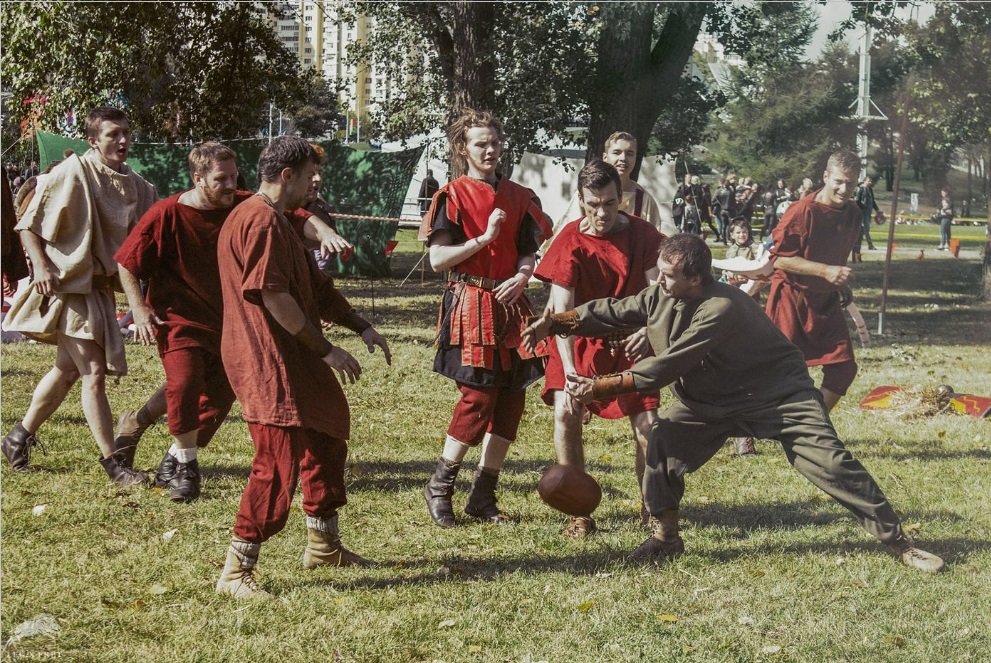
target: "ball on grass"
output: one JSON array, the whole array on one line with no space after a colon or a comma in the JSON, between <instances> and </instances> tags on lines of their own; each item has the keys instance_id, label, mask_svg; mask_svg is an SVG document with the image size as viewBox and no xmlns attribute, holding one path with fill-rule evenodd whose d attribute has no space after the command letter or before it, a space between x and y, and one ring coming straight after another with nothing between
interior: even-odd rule
<instances>
[{"instance_id":1,"label":"ball on grass","mask_svg":"<svg viewBox=\"0 0 991 663\"><path fill-rule=\"evenodd\" d=\"M558 464L549 468L543 475L537 486L538 493L543 501L551 507L568 515L576 517L589 517L599 504L602 496L601 488L593 477L576 466Z\"/></svg>"}]
</instances>

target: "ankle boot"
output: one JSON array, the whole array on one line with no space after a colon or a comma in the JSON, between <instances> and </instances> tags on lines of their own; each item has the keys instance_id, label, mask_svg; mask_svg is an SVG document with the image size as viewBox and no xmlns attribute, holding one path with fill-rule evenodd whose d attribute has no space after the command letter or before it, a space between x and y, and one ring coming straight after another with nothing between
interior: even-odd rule
<instances>
[{"instance_id":1,"label":"ankle boot","mask_svg":"<svg viewBox=\"0 0 991 663\"><path fill-rule=\"evenodd\" d=\"M433 475L424 488L423 493L430 515L437 525L444 528L451 528L455 526L455 522L451 498L454 490L454 483L460 468L461 464L448 461L441 457Z\"/></svg>"},{"instance_id":2,"label":"ankle boot","mask_svg":"<svg viewBox=\"0 0 991 663\"><path fill-rule=\"evenodd\" d=\"M261 543L251 543L234 535L227 551L225 565L216 587L216 594L227 594L237 599L270 600L274 597L259 586L254 577L254 571L260 551Z\"/></svg>"},{"instance_id":3,"label":"ankle boot","mask_svg":"<svg viewBox=\"0 0 991 663\"><path fill-rule=\"evenodd\" d=\"M479 468L476 472L465 508L465 513L476 518L500 525L510 524L511 520L506 515L501 513L496 503L495 489L498 481L499 471Z\"/></svg>"},{"instance_id":4,"label":"ankle boot","mask_svg":"<svg viewBox=\"0 0 991 663\"><path fill-rule=\"evenodd\" d=\"M733 437L736 452L739 457L753 457L757 456L755 445L755 441L753 437Z\"/></svg>"},{"instance_id":5,"label":"ankle boot","mask_svg":"<svg viewBox=\"0 0 991 663\"><path fill-rule=\"evenodd\" d=\"M12 471L19 472L31 472L36 470L29 462L32 447L36 445L44 452L44 448L39 439L33 434L27 431L19 421L2 440L2 451L10 463Z\"/></svg>"},{"instance_id":6,"label":"ankle boot","mask_svg":"<svg viewBox=\"0 0 991 663\"><path fill-rule=\"evenodd\" d=\"M330 518L318 518L307 516L307 544L303 554L303 567L309 571L321 566L344 567L354 566L363 567L375 567L376 563L360 556L344 547L339 536L338 523L338 514Z\"/></svg>"},{"instance_id":7,"label":"ankle boot","mask_svg":"<svg viewBox=\"0 0 991 663\"><path fill-rule=\"evenodd\" d=\"M157 487L164 489L172 489L172 484L176 477L179 465L178 460L167 450L155 474L154 482Z\"/></svg>"},{"instance_id":8,"label":"ankle boot","mask_svg":"<svg viewBox=\"0 0 991 663\"><path fill-rule=\"evenodd\" d=\"M148 427L139 423L137 411L132 410L122 414L119 419L114 444L114 454L121 466L129 468L133 466L137 446L142 435Z\"/></svg>"},{"instance_id":9,"label":"ankle boot","mask_svg":"<svg viewBox=\"0 0 991 663\"><path fill-rule=\"evenodd\" d=\"M106 457L99 460L113 484L125 487L140 485L146 482L148 477L145 473L131 468L127 468L120 465L115 456Z\"/></svg>"},{"instance_id":10,"label":"ankle boot","mask_svg":"<svg viewBox=\"0 0 991 663\"><path fill-rule=\"evenodd\" d=\"M684 553L684 543L679 533L680 527L677 509L669 509L662 512L660 517L655 520L655 528L654 533L629 555L628 559L633 560L656 559L669 559Z\"/></svg>"}]
</instances>

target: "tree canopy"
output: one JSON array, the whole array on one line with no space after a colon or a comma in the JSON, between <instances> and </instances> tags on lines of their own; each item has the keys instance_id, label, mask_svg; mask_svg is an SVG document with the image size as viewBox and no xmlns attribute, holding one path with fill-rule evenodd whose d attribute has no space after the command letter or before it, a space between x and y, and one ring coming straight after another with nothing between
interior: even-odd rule
<instances>
[{"instance_id":1,"label":"tree canopy","mask_svg":"<svg viewBox=\"0 0 991 663\"><path fill-rule=\"evenodd\" d=\"M135 130L142 140L170 142L254 136L267 123L269 102L281 108L295 108L301 101L307 85L294 56L282 47L275 32L253 3L175 2L107 2L90 3L60 2L4 2L0 8L3 42L2 66L4 85L13 93L11 107L18 120L32 115L44 129L79 133L82 123L69 120L100 104L125 105Z\"/></svg>"}]
</instances>

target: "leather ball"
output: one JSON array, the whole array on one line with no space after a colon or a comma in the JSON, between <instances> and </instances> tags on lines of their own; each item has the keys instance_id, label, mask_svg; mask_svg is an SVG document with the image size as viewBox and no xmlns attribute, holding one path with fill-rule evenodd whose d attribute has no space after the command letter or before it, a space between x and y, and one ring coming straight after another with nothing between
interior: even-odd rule
<instances>
[{"instance_id":1,"label":"leather ball","mask_svg":"<svg viewBox=\"0 0 991 663\"><path fill-rule=\"evenodd\" d=\"M537 486L538 493L543 501L549 506L568 515L585 517L590 516L600 503L602 495L601 487L593 477L576 466L556 464L544 473Z\"/></svg>"}]
</instances>

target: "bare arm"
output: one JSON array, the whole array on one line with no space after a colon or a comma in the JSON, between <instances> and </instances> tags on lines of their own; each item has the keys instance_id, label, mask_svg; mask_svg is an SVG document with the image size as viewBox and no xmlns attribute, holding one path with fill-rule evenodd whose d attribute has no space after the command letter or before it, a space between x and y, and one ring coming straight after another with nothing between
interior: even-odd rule
<instances>
[{"instance_id":1,"label":"bare arm","mask_svg":"<svg viewBox=\"0 0 991 663\"><path fill-rule=\"evenodd\" d=\"M852 271L849 267L832 265L808 260L795 256L790 257L778 257L774 263L774 267L790 274L812 276L819 277L836 286L844 285L852 275Z\"/></svg>"},{"instance_id":2,"label":"bare arm","mask_svg":"<svg viewBox=\"0 0 991 663\"><path fill-rule=\"evenodd\" d=\"M307 332L306 326L313 328L293 297L288 292L271 291L262 289L261 294L263 304L278 324L295 337L299 338ZM333 369L337 371L342 382L354 383L360 377L361 371L360 365L354 357L340 347L335 346L320 359Z\"/></svg>"},{"instance_id":3,"label":"bare arm","mask_svg":"<svg viewBox=\"0 0 991 663\"><path fill-rule=\"evenodd\" d=\"M23 246L26 251L31 262L33 273L32 283L39 294L50 296L54 294L59 284L59 280L55 270L44 253L44 242L40 236L29 230L20 232L20 238Z\"/></svg>"},{"instance_id":4,"label":"bare arm","mask_svg":"<svg viewBox=\"0 0 991 663\"><path fill-rule=\"evenodd\" d=\"M145 347L155 343L155 326L163 323L146 303L141 291L139 279L130 272L122 265L118 265L118 270L121 283L134 317L135 335Z\"/></svg>"},{"instance_id":5,"label":"bare arm","mask_svg":"<svg viewBox=\"0 0 991 663\"><path fill-rule=\"evenodd\" d=\"M353 246L339 234L327 223L315 215L311 215L302 226L304 238L309 248L320 248L322 257L326 258L334 254L342 253Z\"/></svg>"},{"instance_id":6,"label":"bare arm","mask_svg":"<svg viewBox=\"0 0 991 663\"><path fill-rule=\"evenodd\" d=\"M518 269L517 273L508 279L499 284L493 291L494 295L499 302L505 305L509 305L516 301L523 293L534 271L536 260L534 254L528 254L519 257L517 265Z\"/></svg>"},{"instance_id":7,"label":"bare arm","mask_svg":"<svg viewBox=\"0 0 991 663\"><path fill-rule=\"evenodd\" d=\"M574 289L557 284L552 282L548 304L550 311L554 313L561 313L572 310L574 306ZM577 375L574 363L574 336L555 336L555 341L561 358L563 370L566 377ZM568 412L575 416L583 416L584 408L582 404L565 392L566 396L565 406Z\"/></svg>"},{"instance_id":8,"label":"bare arm","mask_svg":"<svg viewBox=\"0 0 991 663\"><path fill-rule=\"evenodd\" d=\"M496 239L506 216L504 211L497 208L490 215L485 233L478 237L470 239L461 244L453 245L450 231L438 231L432 239L430 250L430 263L433 270L437 272L449 269L469 258Z\"/></svg>"}]
</instances>

